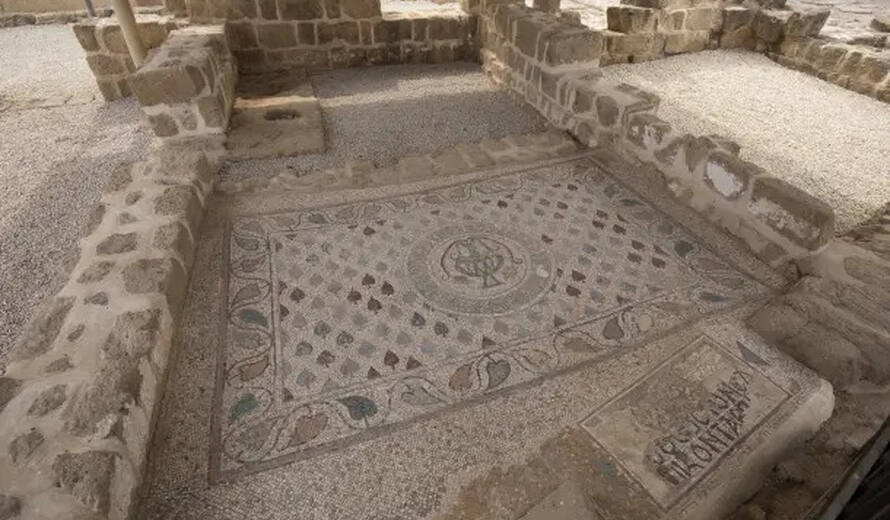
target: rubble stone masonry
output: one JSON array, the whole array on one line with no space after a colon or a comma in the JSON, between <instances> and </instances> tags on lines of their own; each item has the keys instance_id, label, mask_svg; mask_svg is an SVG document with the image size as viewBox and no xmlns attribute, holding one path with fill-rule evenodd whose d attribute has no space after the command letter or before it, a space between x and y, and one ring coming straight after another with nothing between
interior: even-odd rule
<instances>
[{"instance_id":1,"label":"rubble stone masonry","mask_svg":"<svg viewBox=\"0 0 890 520\"><path fill-rule=\"evenodd\" d=\"M224 25L211 26L192 26L174 31L168 39L130 79L129 84L143 108L156 135L165 138L201 135L211 133L225 133L234 101L237 72L234 60L229 50Z\"/></svg>"},{"instance_id":2,"label":"rubble stone masonry","mask_svg":"<svg viewBox=\"0 0 890 520\"><path fill-rule=\"evenodd\" d=\"M603 50L603 34L567 23L557 16L528 8L520 4L488 2L480 7L480 55L485 69L494 80L534 107L554 125L568 130L583 144L611 147L626 157L650 165L654 175L679 199L745 242L764 261L778 267L791 260L808 257L824 247L834 234L834 215L830 207L739 157L739 145L718 136L696 136L675 132L670 124L655 115L659 100L656 96L627 84L613 84L602 79L598 69L600 54Z\"/></svg>"},{"instance_id":3,"label":"rubble stone masonry","mask_svg":"<svg viewBox=\"0 0 890 520\"><path fill-rule=\"evenodd\" d=\"M128 76L136 70L131 58L120 27L115 18L101 18L88 20L74 24L73 29L78 41L85 52L87 62L96 78L99 89L106 101L111 101L130 96L131 92L128 82ZM180 22L175 21L172 17L148 14L139 14L136 18L140 36L147 49L152 49L161 45L166 39L169 33L177 28Z\"/></svg>"}]
</instances>

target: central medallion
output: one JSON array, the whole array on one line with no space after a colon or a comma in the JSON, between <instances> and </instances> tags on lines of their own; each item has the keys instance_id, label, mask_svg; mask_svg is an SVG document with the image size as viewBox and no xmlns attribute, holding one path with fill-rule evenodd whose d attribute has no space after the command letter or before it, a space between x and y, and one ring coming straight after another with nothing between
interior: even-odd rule
<instances>
[{"instance_id":1,"label":"central medallion","mask_svg":"<svg viewBox=\"0 0 890 520\"><path fill-rule=\"evenodd\" d=\"M549 288L553 271L553 262L544 245L514 228L475 222L444 226L416 241L406 257L406 268L415 289L433 305L447 311L469 314L497 315L515 311L533 302Z\"/></svg>"}]
</instances>

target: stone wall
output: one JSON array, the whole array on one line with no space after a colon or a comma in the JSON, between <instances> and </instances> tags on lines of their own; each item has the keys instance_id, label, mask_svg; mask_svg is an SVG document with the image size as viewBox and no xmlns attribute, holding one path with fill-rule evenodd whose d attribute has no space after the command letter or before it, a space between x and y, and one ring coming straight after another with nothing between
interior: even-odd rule
<instances>
[{"instance_id":1,"label":"stone wall","mask_svg":"<svg viewBox=\"0 0 890 520\"><path fill-rule=\"evenodd\" d=\"M110 101L130 96L131 92L128 82L128 78L135 68L119 25L116 18L103 18L85 21L74 25L73 29L78 41L85 52L87 62L96 78L99 89L106 101ZM139 14L136 18L141 38L147 49L152 49L161 45L166 39L169 33L178 27L178 23L172 17L146 14Z\"/></svg>"},{"instance_id":2,"label":"stone wall","mask_svg":"<svg viewBox=\"0 0 890 520\"><path fill-rule=\"evenodd\" d=\"M224 25L211 26L192 26L174 31L142 67L129 78L129 84L140 103L156 135L163 138L182 137L225 132L234 102L237 73L235 61L229 50Z\"/></svg>"},{"instance_id":3,"label":"stone wall","mask_svg":"<svg viewBox=\"0 0 890 520\"><path fill-rule=\"evenodd\" d=\"M784 66L810 74L840 86L875 98L882 101L890 103L890 54L871 51L863 47L830 42L814 38L802 37L784 37L776 52L769 52L768 56Z\"/></svg>"},{"instance_id":4,"label":"stone wall","mask_svg":"<svg viewBox=\"0 0 890 520\"><path fill-rule=\"evenodd\" d=\"M428 15L417 13L395 13L382 15L379 0L327 0L321 1L279 0L248 0L244 2L191 0L188 7L191 20L200 22L227 20L230 47L244 70L258 71L296 66L317 69L396 63L442 63L475 58L472 40L475 19L456 10Z\"/></svg>"},{"instance_id":5,"label":"stone wall","mask_svg":"<svg viewBox=\"0 0 890 520\"><path fill-rule=\"evenodd\" d=\"M569 130L584 144L609 146L626 157L650 165L654 178L663 183L679 199L745 242L760 258L774 266L786 265L789 260L807 257L819 250L834 236L834 216L831 208L796 188L769 175L760 168L739 158L739 145L717 136L696 136L678 133L656 115L658 100L656 96L626 84L614 84L601 79L597 58L602 37L595 32L565 24L554 15L532 10L520 4L488 4L480 18L481 57L484 69L499 83L533 106L554 125Z\"/></svg>"},{"instance_id":6,"label":"stone wall","mask_svg":"<svg viewBox=\"0 0 890 520\"><path fill-rule=\"evenodd\" d=\"M171 352L172 333L180 311L206 198L224 154L221 139L163 144L148 162L122 166L114 171L100 203L92 213L79 259L63 289L36 313L15 346L0 384L0 507L6 518L40 519L79 518L127 519L143 475L149 442Z\"/></svg>"}]
</instances>

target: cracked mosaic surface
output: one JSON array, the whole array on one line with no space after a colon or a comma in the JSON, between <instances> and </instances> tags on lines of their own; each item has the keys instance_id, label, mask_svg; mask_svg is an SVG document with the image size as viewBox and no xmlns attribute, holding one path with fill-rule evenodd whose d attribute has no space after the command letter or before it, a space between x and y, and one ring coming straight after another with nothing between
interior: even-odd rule
<instances>
[{"instance_id":1,"label":"cracked mosaic surface","mask_svg":"<svg viewBox=\"0 0 890 520\"><path fill-rule=\"evenodd\" d=\"M392 198L296 212L238 217L229 227L227 300L221 314L225 338L218 373L211 475L216 480L271 467L384 433L408 422L552 375L617 355L678 325L738 303L761 290L761 286L700 245L689 233L615 182L586 158L486 180Z\"/></svg>"}]
</instances>

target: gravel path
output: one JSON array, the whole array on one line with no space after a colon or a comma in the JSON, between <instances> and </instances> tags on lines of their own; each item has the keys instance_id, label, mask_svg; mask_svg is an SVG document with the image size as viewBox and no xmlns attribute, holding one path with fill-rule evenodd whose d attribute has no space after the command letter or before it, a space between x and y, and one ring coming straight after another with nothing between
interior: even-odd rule
<instances>
[{"instance_id":1,"label":"gravel path","mask_svg":"<svg viewBox=\"0 0 890 520\"><path fill-rule=\"evenodd\" d=\"M736 140L741 146L741 156L763 167L773 175L784 179L828 203L835 209L838 231L848 230L869 217L890 200L890 105L839 87L811 76L784 68L758 54L722 51L708 51L639 64L610 66L603 69L605 78L630 83L661 95L659 115L677 130L695 134L720 134Z\"/></svg>"},{"instance_id":2,"label":"gravel path","mask_svg":"<svg viewBox=\"0 0 890 520\"><path fill-rule=\"evenodd\" d=\"M253 176L272 176L286 169L299 174L341 166L349 160L372 160L379 166L391 165L400 157L453 147L457 144L480 141L488 138L544 130L547 124L529 107L516 103L505 93L495 87L476 64L458 63L449 65L405 65L337 70L313 76L312 81L323 112L328 151L324 153L277 159L245 161L229 164L223 171L224 178L237 179Z\"/></svg>"},{"instance_id":3,"label":"gravel path","mask_svg":"<svg viewBox=\"0 0 890 520\"><path fill-rule=\"evenodd\" d=\"M0 97L14 102L0 109L0 274L0 362L5 357L35 307L41 300L57 291L75 255L87 215L98 201L108 175L116 164L139 159L148 149L149 135L138 106L133 100L106 104L100 101L83 101L99 94L70 26L36 26L0 30ZM64 105L47 108L33 108L34 99L68 101Z\"/></svg>"}]
</instances>

